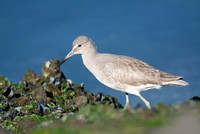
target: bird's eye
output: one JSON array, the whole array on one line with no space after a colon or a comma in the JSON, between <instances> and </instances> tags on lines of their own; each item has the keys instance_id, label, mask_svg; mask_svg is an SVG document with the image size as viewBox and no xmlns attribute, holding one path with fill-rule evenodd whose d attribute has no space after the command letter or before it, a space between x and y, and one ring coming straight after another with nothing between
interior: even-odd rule
<instances>
[{"instance_id":1,"label":"bird's eye","mask_svg":"<svg viewBox=\"0 0 200 134\"><path fill-rule=\"evenodd\" d=\"M83 45L79 44L78 47L81 47Z\"/></svg>"}]
</instances>

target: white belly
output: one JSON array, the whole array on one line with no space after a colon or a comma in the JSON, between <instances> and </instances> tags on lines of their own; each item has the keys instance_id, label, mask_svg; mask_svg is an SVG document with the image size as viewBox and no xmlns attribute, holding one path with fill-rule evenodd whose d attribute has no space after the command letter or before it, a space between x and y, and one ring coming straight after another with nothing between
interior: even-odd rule
<instances>
[{"instance_id":1,"label":"white belly","mask_svg":"<svg viewBox=\"0 0 200 134\"><path fill-rule=\"evenodd\" d=\"M103 80L98 78L99 77L96 77L100 82L108 87L112 88L112 89L127 93L137 95L137 96L141 94L138 92L145 91L151 89L160 89L162 86L154 84L149 84L137 86L133 86L122 84L124 85L120 86L125 88L119 88L115 86L117 84L115 83L112 84L107 82ZM119 82L118 84L120 84Z\"/></svg>"}]
</instances>

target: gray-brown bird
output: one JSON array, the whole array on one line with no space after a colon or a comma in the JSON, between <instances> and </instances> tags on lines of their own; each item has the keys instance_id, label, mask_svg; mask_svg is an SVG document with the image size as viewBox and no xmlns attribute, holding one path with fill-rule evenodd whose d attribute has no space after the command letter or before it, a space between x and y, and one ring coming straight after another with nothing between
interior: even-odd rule
<instances>
[{"instance_id":1,"label":"gray-brown bird","mask_svg":"<svg viewBox=\"0 0 200 134\"><path fill-rule=\"evenodd\" d=\"M81 54L83 62L86 67L100 82L109 87L116 90L124 92L126 95L126 100L125 109L130 106L129 101L128 94L133 94L140 97L149 109L151 109L150 103L140 95L140 91L145 91L151 89L158 89L164 86L178 85L185 86L189 84L181 79L184 77L178 76L167 73L159 70L140 60L133 58L121 55L117 55L104 53L98 53L95 44L92 40L85 36L80 36L75 39L73 43L73 47L70 53L62 60L58 66L58 68L61 64L74 55Z\"/></svg>"}]
</instances>

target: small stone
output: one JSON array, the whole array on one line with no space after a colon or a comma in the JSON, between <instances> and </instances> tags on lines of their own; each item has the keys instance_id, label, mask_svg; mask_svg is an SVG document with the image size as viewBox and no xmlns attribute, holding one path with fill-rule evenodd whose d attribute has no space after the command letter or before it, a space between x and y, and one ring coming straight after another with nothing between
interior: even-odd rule
<instances>
[{"instance_id":1,"label":"small stone","mask_svg":"<svg viewBox=\"0 0 200 134\"><path fill-rule=\"evenodd\" d=\"M26 87L27 87L27 85L26 81L22 81L22 85Z\"/></svg>"},{"instance_id":2,"label":"small stone","mask_svg":"<svg viewBox=\"0 0 200 134\"><path fill-rule=\"evenodd\" d=\"M66 114L70 115L74 115L76 113L72 112L69 112Z\"/></svg>"},{"instance_id":3,"label":"small stone","mask_svg":"<svg viewBox=\"0 0 200 134\"><path fill-rule=\"evenodd\" d=\"M50 77L49 79L51 84L52 83L53 83L55 79L54 77Z\"/></svg>"},{"instance_id":4,"label":"small stone","mask_svg":"<svg viewBox=\"0 0 200 134\"><path fill-rule=\"evenodd\" d=\"M55 113L64 113L64 111L62 107L61 107L59 103L55 111Z\"/></svg>"},{"instance_id":5,"label":"small stone","mask_svg":"<svg viewBox=\"0 0 200 134\"><path fill-rule=\"evenodd\" d=\"M60 82L60 78L56 77L58 78L55 78L55 80L53 82L54 85L58 85L62 82Z\"/></svg>"},{"instance_id":6,"label":"small stone","mask_svg":"<svg viewBox=\"0 0 200 134\"><path fill-rule=\"evenodd\" d=\"M72 80L68 79L66 80L71 86L73 84Z\"/></svg>"},{"instance_id":7,"label":"small stone","mask_svg":"<svg viewBox=\"0 0 200 134\"><path fill-rule=\"evenodd\" d=\"M42 85L43 87L47 87L48 85L45 81Z\"/></svg>"},{"instance_id":8,"label":"small stone","mask_svg":"<svg viewBox=\"0 0 200 134\"><path fill-rule=\"evenodd\" d=\"M51 61L46 61L45 63L45 67L48 68L49 68L51 63L49 62Z\"/></svg>"},{"instance_id":9,"label":"small stone","mask_svg":"<svg viewBox=\"0 0 200 134\"><path fill-rule=\"evenodd\" d=\"M80 84L81 88L84 88L84 83L82 83Z\"/></svg>"}]
</instances>

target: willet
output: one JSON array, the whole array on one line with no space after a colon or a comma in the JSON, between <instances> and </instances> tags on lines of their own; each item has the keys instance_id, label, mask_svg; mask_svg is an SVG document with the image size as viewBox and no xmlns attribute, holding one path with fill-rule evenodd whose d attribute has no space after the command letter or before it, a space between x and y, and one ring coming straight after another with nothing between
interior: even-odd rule
<instances>
[{"instance_id":1,"label":"willet","mask_svg":"<svg viewBox=\"0 0 200 134\"><path fill-rule=\"evenodd\" d=\"M149 109L151 109L150 103L140 95L140 91L145 91L151 89L158 89L164 86L174 85L178 85L185 86L189 84L183 80L182 81L183 77L170 74L159 70L140 60L125 56L121 55L108 54L104 53L97 53L97 49L94 42L86 36L80 36L75 39L73 43L73 47L70 53L62 60L58 66L59 68L61 64L74 55L81 54L83 62L86 67L100 82L109 87L116 90L124 92L126 95L126 100L125 109L130 106L129 101L128 94L133 94L140 97Z\"/></svg>"}]
</instances>

